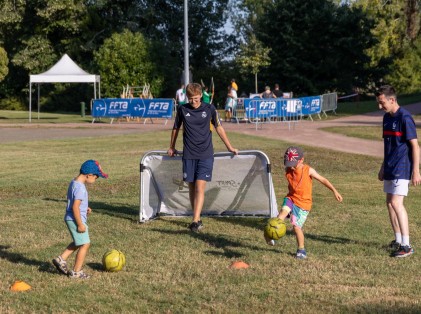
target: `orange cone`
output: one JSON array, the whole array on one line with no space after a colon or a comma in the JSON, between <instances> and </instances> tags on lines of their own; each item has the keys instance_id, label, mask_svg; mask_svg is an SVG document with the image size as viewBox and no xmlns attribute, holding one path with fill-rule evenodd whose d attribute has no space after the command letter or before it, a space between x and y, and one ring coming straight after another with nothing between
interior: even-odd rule
<instances>
[{"instance_id":1,"label":"orange cone","mask_svg":"<svg viewBox=\"0 0 421 314\"><path fill-rule=\"evenodd\" d=\"M245 269L249 268L249 265L247 263L240 261L234 261L229 267L229 268L236 269Z\"/></svg>"},{"instance_id":2,"label":"orange cone","mask_svg":"<svg viewBox=\"0 0 421 314\"><path fill-rule=\"evenodd\" d=\"M15 281L10 288L11 291L26 291L31 289L31 286L23 281L21 281L17 280L19 281Z\"/></svg>"}]
</instances>

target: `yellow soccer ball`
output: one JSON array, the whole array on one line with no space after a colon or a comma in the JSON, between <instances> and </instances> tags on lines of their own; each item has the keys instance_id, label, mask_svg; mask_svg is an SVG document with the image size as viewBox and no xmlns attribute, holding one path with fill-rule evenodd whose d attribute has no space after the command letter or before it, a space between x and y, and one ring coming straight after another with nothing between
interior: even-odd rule
<instances>
[{"instance_id":1,"label":"yellow soccer ball","mask_svg":"<svg viewBox=\"0 0 421 314\"><path fill-rule=\"evenodd\" d=\"M283 237L286 233L286 226L285 222L281 219L276 217L269 219L264 229L264 233L265 237L274 240L278 240Z\"/></svg>"},{"instance_id":2,"label":"yellow soccer ball","mask_svg":"<svg viewBox=\"0 0 421 314\"><path fill-rule=\"evenodd\" d=\"M104 254L102 260L103 266L105 271L116 272L121 270L125 266L126 260L125 256L121 251L113 249L109 251Z\"/></svg>"}]
</instances>

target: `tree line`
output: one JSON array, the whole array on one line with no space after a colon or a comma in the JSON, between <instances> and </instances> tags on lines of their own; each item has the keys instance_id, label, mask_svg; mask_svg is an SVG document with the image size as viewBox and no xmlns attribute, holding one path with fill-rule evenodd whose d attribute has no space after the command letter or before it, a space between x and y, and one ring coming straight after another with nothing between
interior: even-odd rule
<instances>
[{"instance_id":1,"label":"tree line","mask_svg":"<svg viewBox=\"0 0 421 314\"><path fill-rule=\"evenodd\" d=\"M420 0L188 0L189 25L190 65L194 80L209 85L213 77L216 103L223 104L229 82L233 77L238 82L241 94L262 91L265 85L279 84L284 91L293 91L295 95L313 95L334 91L343 94L355 92L368 93L380 84L387 83L395 85L400 93L419 92L421 79ZM29 75L45 72L66 53L87 72L101 75L102 97L119 97L124 86L150 84L154 97L173 97L180 85L183 69L184 0L1 0L2 12L0 16L0 109L26 109L29 96ZM52 84L43 86L41 105L51 110L75 110L79 102L89 100L92 94L86 87L79 84ZM228 20L235 30L228 34L224 28Z\"/></svg>"}]
</instances>

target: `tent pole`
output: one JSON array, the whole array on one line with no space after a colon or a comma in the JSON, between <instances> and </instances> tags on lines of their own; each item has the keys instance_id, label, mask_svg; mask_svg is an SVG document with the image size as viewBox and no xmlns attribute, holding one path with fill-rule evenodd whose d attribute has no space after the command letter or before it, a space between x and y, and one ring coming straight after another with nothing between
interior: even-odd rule
<instances>
[{"instance_id":1,"label":"tent pole","mask_svg":"<svg viewBox=\"0 0 421 314\"><path fill-rule=\"evenodd\" d=\"M39 100L40 96L40 84L38 84L38 99L37 103L38 111L38 121L40 117L40 104Z\"/></svg>"},{"instance_id":2,"label":"tent pole","mask_svg":"<svg viewBox=\"0 0 421 314\"><path fill-rule=\"evenodd\" d=\"M32 96L31 98L32 92L32 88L31 90L32 85L30 81L29 88L30 86L29 91L29 123L31 123L31 108Z\"/></svg>"}]
</instances>

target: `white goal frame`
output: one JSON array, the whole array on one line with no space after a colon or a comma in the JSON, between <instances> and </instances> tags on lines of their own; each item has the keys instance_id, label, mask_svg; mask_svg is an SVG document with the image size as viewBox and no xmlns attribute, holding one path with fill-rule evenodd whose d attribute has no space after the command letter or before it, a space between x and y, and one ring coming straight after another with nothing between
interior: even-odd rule
<instances>
[{"instance_id":1,"label":"white goal frame","mask_svg":"<svg viewBox=\"0 0 421 314\"><path fill-rule=\"evenodd\" d=\"M261 151L253 150L241 151L237 155L227 152L219 152L214 154L214 165L211 183L207 182L205 193L205 201L202 212L202 216L235 216L258 217L273 217L278 214L276 198L272 179L271 166L268 156ZM146 222L161 216L192 216L192 211L189 200L188 185L182 178L182 154L170 158L165 151L149 151L140 160L140 198L139 221Z\"/></svg>"}]
</instances>

